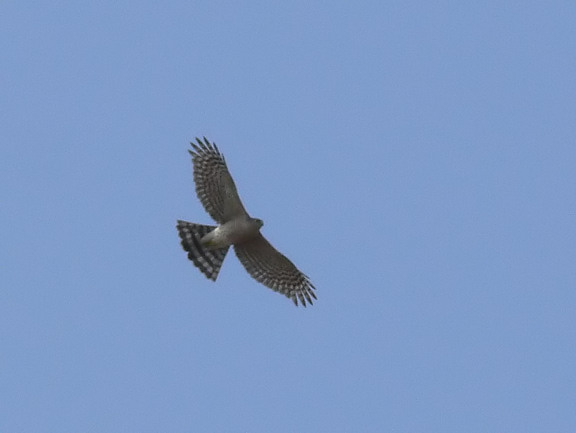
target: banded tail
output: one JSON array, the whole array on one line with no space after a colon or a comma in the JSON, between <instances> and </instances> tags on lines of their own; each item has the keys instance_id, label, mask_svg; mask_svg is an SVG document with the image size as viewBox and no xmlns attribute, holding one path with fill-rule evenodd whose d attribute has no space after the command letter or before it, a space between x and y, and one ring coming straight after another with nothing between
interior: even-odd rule
<instances>
[{"instance_id":1,"label":"banded tail","mask_svg":"<svg viewBox=\"0 0 576 433\"><path fill-rule=\"evenodd\" d=\"M200 241L202 237L216 228L215 226L210 226L197 224L184 221L178 219L177 224L178 232L181 239L181 244L184 250L188 252L188 257L201 272L209 279L216 281L217 277L230 246L220 249L208 250L201 245Z\"/></svg>"}]
</instances>

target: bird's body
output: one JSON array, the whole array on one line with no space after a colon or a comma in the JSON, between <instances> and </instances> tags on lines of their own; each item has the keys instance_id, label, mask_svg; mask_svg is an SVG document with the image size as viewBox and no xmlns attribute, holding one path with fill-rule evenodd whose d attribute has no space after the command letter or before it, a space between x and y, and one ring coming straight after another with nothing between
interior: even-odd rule
<instances>
[{"instance_id":1,"label":"bird's body","mask_svg":"<svg viewBox=\"0 0 576 433\"><path fill-rule=\"evenodd\" d=\"M263 225L261 220L247 217L245 218L239 218L225 223L217 227L212 231L202 237L201 242L202 246L210 250L226 247L236 244L239 244L256 236L259 232L260 227Z\"/></svg>"},{"instance_id":2,"label":"bird's body","mask_svg":"<svg viewBox=\"0 0 576 433\"><path fill-rule=\"evenodd\" d=\"M250 217L239 198L234 182L229 172L224 158L216 146L204 138L204 141L197 139L197 143L191 143L194 151L189 151L193 158L194 176L197 195L207 211L219 225L215 226L197 224L179 220L177 226L183 248L188 252L188 257L206 277L215 281L230 246L233 246L237 256L251 276L268 287L292 299L297 306L299 301L304 306L316 298L313 285L305 274L299 271L293 263L273 247L261 234L262 220Z\"/></svg>"}]
</instances>

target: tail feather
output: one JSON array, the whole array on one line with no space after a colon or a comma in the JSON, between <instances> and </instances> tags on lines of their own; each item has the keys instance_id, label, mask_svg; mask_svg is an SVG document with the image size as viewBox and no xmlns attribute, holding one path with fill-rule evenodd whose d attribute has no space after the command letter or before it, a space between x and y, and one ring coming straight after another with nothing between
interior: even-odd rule
<instances>
[{"instance_id":1,"label":"tail feather","mask_svg":"<svg viewBox=\"0 0 576 433\"><path fill-rule=\"evenodd\" d=\"M215 226L202 225L178 220L177 225L178 232L181 239L181 244L184 250L188 252L188 257L194 264L207 278L216 281L217 277L229 248L228 247L212 250L205 249L200 242L201 238L216 228Z\"/></svg>"}]
</instances>

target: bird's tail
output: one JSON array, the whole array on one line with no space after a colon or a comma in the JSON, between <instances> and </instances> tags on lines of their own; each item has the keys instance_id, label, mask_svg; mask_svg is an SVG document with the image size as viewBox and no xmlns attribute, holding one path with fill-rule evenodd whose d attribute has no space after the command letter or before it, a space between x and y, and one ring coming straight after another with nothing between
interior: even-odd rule
<instances>
[{"instance_id":1,"label":"bird's tail","mask_svg":"<svg viewBox=\"0 0 576 433\"><path fill-rule=\"evenodd\" d=\"M200 241L202 237L216 228L215 226L202 225L178 220L177 225L178 232L181 239L181 244L184 250L188 252L188 257L201 272L208 278L215 281L221 268L222 264L229 249L229 246L219 249L209 250L203 247Z\"/></svg>"}]
</instances>

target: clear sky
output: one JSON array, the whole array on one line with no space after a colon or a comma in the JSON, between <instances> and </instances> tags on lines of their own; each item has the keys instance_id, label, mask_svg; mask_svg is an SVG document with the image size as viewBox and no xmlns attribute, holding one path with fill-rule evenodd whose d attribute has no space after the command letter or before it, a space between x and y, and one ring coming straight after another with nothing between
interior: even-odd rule
<instances>
[{"instance_id":1,"label":"clear sky","mask_svg":"<svg viewBox=\"0 0 576 433\"><path fill-rule=\"evenodd\" d=\"M135 2L5 1L0 4L1 71L0 76L0 432L576 432L576 2L488 1L484 2L426 1L213 1ZM228 255L216 284L206 279L185 257L175 227L176 219L212 223L195 196L188 142L204 135L221 147L249 214L264 220L263 234L314 281L319 301L304 309L252 280L232 253Z\"/></svg>"}]
</instances>

